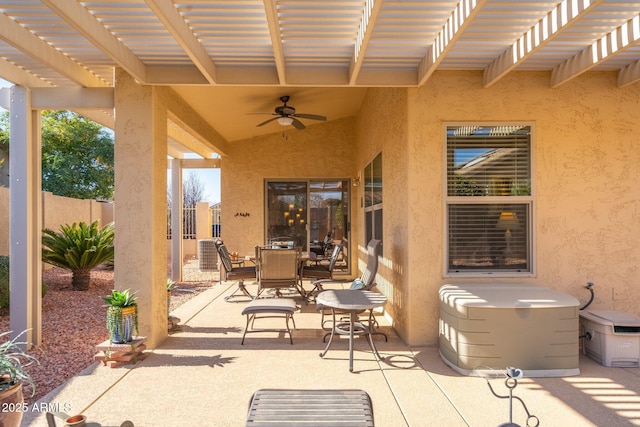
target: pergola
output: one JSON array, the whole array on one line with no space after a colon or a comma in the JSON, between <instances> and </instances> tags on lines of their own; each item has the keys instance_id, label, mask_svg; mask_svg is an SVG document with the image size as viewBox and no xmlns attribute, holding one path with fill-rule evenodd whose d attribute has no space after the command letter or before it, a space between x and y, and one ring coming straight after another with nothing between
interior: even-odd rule
<instances>
[{"instance_id":1,"label":"pergola","mask_svg":"<svg viewBox=\"0 0 640 427\"><path fill-rule=\"evenodd\" d=\"M246 113L272 111L280 95L291 95L298 111L324 115L333 120L356 115L367 87L423 87L436 72L481 71L483 88L493 86L512 71L547 71L550 87L559 87L588 71L616 72L618 88L640 81L640 3L631 1L613 0L536 1L516 2L493 0L430 1L374 0L349 1L251 0L182 1L160 0L81 1L71 0L0 0L0 77L16 85L0 91L0 106L11 110L11 327L15 331L31 328L27 341L40 342L40 309L40 152L38 111L42 109L72 109L116 131L116 287L126 288L128 282L142 283L141 328L152 347L166 337L166 298L160 286L166 269L166 254L155 249L164 235L167 156L173 157L172 169L177 172L185 153L197 153L208 162L217 154L223 158L232 142L273 132L274 127L255 127L259 121Z\"/></svg>"}]
</instances>

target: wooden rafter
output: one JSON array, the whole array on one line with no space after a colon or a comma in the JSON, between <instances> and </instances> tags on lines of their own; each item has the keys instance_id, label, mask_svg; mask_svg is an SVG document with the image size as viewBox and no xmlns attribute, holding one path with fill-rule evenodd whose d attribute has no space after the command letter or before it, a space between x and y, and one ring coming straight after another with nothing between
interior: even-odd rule
<instances>
[{"instance_id":1,"label":"wooden rafter","mask_svg":"<svg viewBox=\"0 0 640 427\"><path fill-rule=\"evenodd\" d=\"M75 1L63 0L42 0L42 3L52 10L68 24L90 41L94 45L112 59L120 66L140 82L146 82L146 68L142 61L137 57L107 29L84 7L79 3Z\"/></svg>"},{"instance_id":2,"label":"wooden rafter","mask_svg":"<svg viewBox=\"0 0 640 427\"><path fill-rule=\"evenodd\" d=\"M553 69L551 77L551 86L556 87L578 76L604 61L609 57L619 53L640 42L640 15L637 15L621 26L610 32L579 53L575 55Z\"/></svg>"},{"instance_id":3,"label":"wooden rafter","mask_svg":"<svg viewBox=\"0 0 640 427\"><path fill-rule=\"evenodd\" d=\"M542 48L566 29L572 26L582 16L604 1L600 0L580 2L565 0L552 10L542 19L525 33L506 51L492 62L484 71L483 84L485 88L490 86Z\"/></svg>"},{"instance_id":4,"label":"wooden rafter","mask_svg":"<svg viewBox=\"0 0 640 427\"><path fill-rule=\"evenodd\" d=\"M176 8L171 0L145 0L146 3L159 19L196 66L205 77L209 83L216 84L216 67L204 48L193 33Z\"/></svg>"},{"instance_id":5,"label":"wooden rafter","mask_svg":"<svg viewBox=\"0 0 640 427\"><path fill-rule=\"evenodd\" d=\"M263 0L265 13L268 25L274 57L279 83L283 85L286 84L286 78L285 69L286 65L282 43L282 37L279 25L278 13L277 12L277 7L274 0Z\"/></svg>"},{"instance_id":6,"label":"wooden rafter","mask_svg":"<svg viewBox=\"0 0 640 427\"><path fill-rule=\"evenodd\" d=\"M3 13L0 13L0 38L17 49L55 71L63 75L72 81L84 87L99 87L106 86L109 84L104 81L58 50L51 45L45 42L33 33L14 21Z\"/></svg>"},{"instance_id":7,"label":"wooden rafter","mask_svg":"<svg viewBox=\"0 0 640 427\"><path fill-rule=\"evenodd\" d=\"M353 56L350 64L349 77L349 84L354 85L357 80L366 55L366 51L381 9L382 0L367 0L365 4L365 9L363 12L363 17L359 29Z\"/></svg>"},{"instance_id":8,"label":"wooden rafter","mask_svg":"<svg viewBox=\"0 0 640 427\"><path fill-rule=\"evenodd\" d=\"M431 45L426 56L423 58L418 71L418 77L419 85L423 85L437 68L440 63L445 57L457 39L461 36L464 31L487 0L461 0L452 12L447 21Z\"/></svg>"}]
</instances>

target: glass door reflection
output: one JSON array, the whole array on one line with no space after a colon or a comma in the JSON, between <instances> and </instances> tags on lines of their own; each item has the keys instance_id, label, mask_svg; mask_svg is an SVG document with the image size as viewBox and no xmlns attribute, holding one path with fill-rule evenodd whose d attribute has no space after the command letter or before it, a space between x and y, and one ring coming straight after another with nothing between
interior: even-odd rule
<instances>
[{"instance_id":1,"label":"glass door reflection","mask_svg":"<svg viewBox=\"0 0 640 427\"><path fill-rule=\"evenodd\" d=\"M278 242L292 242L293 246L300 247L305 251L307 250L307 182L267 182L267 243Z\"/></svg>"},{"instance_id":2,"label":"glass door reflection","mask_svg":"<svg viewBox=\"0 0 640 427\"><path fill-rule=\"evenodd\" d=\"M339 269L348 271L349 217L349 180L310 180L306 181L271 181L266 183L267 210L266 215L266 243L279 242L289 242L305 251L315 252L320 258L330 256L334 244L342 242L344 256L340 256Z\"/></svg>"}]
</instances>

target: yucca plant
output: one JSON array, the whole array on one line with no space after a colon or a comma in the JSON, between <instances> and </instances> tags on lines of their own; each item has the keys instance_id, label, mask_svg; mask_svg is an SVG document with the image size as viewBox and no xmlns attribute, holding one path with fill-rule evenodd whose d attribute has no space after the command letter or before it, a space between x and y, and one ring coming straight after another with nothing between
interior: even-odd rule
<instances>
[{"instance_id":1,"label":"yucca plant","mask_svg":"<svg viewBox=\"0 0 640 427\"><path fill-rule=\"evenodd\" d=\"M58 267L72 271L72 290L87 290L90 284L91 271L99 265L114 259L114 248L113 244L114 234L113 222L100 229L98 220L88 225L84 222L62 225L58 233L46 227L43 231L42 242L43 246L42 253L43 261Z\"/></svg>"}]
</instances>

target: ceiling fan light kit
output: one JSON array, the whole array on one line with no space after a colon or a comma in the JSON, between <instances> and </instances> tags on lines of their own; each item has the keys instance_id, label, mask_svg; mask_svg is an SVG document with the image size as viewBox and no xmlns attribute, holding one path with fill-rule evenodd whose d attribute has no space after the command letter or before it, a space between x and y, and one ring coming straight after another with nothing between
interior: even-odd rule
<instances>
[{"instance_id":1,"label":"ceiling fan light kit","mask_svg":"<svg viewBox=\"0 0 640 427\"><path fill-rule=\"evenodd\" d=\"M257 113L260 114L268 114L276 116L258 124L257 127L265 125L273 121L275 121L282 126L286 126L293 125L296 129L301 130L307 127L298 119L308 119L322 121L326 121L326 117L321 115L296 113L296 111L294 107L286 105L290 98L289 96L281 96L280 100L284 104L275 108L274 113Z\"/></svg>"},{"instance_id":2,"label":"ceiling fan light kit","mask_svg":"<svg viewBox=\"0 0 640 427\"><path fill-rule=\"evenodd\" d=\"M288 126L292 124L293 122L293 118L284 116L286 117L278 117L277 120L278 123L283 126Z\"/></svg>"}]
</instances>

